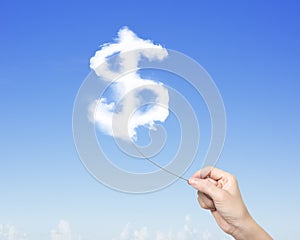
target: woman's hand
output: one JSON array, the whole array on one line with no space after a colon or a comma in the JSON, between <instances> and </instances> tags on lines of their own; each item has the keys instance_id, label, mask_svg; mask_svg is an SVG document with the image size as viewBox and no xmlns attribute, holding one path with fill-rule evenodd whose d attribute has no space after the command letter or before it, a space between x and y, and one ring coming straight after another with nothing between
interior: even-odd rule
<instances>
[{"instance_id":1,"label":"woman's hand","mask_svg":"<svg viewBox=\"0 0 300 240\"><path fill-rule=\"evenodd\" d=\"M202 208L210 210L220 228L227 233L231 235L237 240L252 239L263 239L265 240L272 239L254 220L249 213L242 199L237 180L233 175L217 168L211 168L210 171L206 168L195 173L189 180L189 184L198 190L198 202Z\"/></svg>"}]
</instances>

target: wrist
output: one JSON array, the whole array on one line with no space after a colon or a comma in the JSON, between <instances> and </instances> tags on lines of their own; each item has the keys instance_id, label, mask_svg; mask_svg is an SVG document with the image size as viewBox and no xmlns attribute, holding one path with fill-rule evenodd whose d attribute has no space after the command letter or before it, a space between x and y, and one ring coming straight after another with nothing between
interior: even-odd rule
<instances>
[{"instance_id":1,"label":"wrist","mask_svg":"<svg viewBox=\"0 0 300 240\"><path fill-rule=\"evenodd\" d=\"M271 236L262 228L261 228L251 216L249 213L248 215L241 223L232 234L233 238L237 240L247 240L251 239L260 240L272 240Z\"/></svg>"}]
</instances>

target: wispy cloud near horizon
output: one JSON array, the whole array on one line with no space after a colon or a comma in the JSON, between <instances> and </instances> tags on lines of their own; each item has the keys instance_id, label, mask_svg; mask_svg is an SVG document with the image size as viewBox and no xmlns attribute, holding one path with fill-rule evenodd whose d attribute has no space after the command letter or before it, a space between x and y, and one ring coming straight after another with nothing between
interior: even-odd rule
<instances>
[{"instance_id":1,"label":"wispy cloud near horizon","mask_svg":"<svg viewBox=\"0 0 300 240\"><path fill-rule=\"evenodd\" d=\"M200 234L193 225L191 217L189 215L185 215L184 224L181 229L165 231L157 230L151 230L146 226L139 228L135 228L129 223L127 223L121 233L115 238L112 240L192 240L196 239L203 240L210 240L215 239L210 232L206 231Z\"/></svg>"},{"instance_id":2,"label":"wispy cloud near horizon","mask_svg":"<svg viewBox=\"0 0 300 240\"><path fill-rule=\"evenodd\" d=\"M71 240L71 228L69 222L65 220L60 220L56 228L51 230L50 232L51 238L51 240Z\"/></svg>"},{"instance_id":3,"label":"wispy cloud near horizon","mask_svg":"<svg viewBox=\"0 0 300 240\"><path fill-rule=\"evenodd\" d=\"M169 102L169 96L167 88L160 82L142 78L138 72L139 68L139 62L142 57L146 58L151 61L154 60L162 60L168 56L167 50L160 45L154 43L150 40L145 40L139 37L127 27L123 27L119 31L114 43L107 43L101 46L101 48L90 60L90 66L100 78L102 80L111 83L110 87L112 92L110 99L103 97L97 99L90 105L89 112L89 119L97 124L100 130L105 134L125 140L129 141L137 138L136 128L143 126L149 129L153 129L156 122L164 122L167 118L169 114L168 106ZM147 104L147 99L146 94L149 98L149 93L151 96L151 103L145 109L142 105ZM112 55L114 60L113 64L110 62Z\"/></svg>"},{"instance_id":4,"label":"wispy cloud near horizon","mask_svg":"<svg viewBox=\"0 0 300 240\"><path fill-rule=\"evenodd\" d=\"M20 233L17 228L13 225L9 224L0 224L0 240L27 240L27 234L24 233Z\"/></svg>"}]
</instances>

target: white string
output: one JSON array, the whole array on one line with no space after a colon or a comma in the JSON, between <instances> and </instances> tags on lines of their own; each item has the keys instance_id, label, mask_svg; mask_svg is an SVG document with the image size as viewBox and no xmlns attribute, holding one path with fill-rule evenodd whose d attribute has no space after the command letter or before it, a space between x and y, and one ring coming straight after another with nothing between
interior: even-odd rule
<instances>
[{"instance_id":1,"label":"white string","mask_svg":"<svg viewBox=\"0 0 300 240\"><path fill-rule=\"evenodd\" d=\"M188 182L188 179L185 178L176 174L161 166L152 160L148 157L142 152L141 151L133 142L131 142L134 147L136 150L141 156L152 164L159 168L160 169L164 171L185 181Z\"/></svg>"}]
</instances>

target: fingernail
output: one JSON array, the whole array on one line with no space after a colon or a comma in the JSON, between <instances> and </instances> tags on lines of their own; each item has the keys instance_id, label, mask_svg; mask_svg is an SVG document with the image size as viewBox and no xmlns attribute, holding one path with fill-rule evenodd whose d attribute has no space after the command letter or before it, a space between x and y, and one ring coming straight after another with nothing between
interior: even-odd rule
<instances>
[{"instance_id":1,"label":"fingernail","mask_svg":"<svg viewBox=\"0 0 300 240\"><path fill-rule=\"evenodd\" d=\"M198 184L198 183L197 179L191 178L193 179L189 179L189 184L192 186L196 188Z\"/></svg>"}]
</instances>

